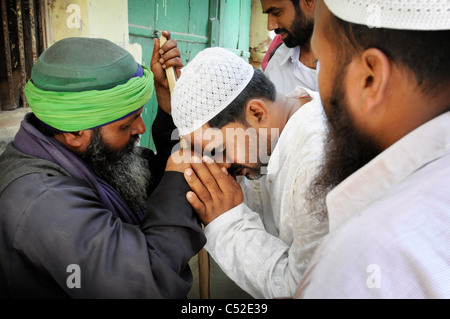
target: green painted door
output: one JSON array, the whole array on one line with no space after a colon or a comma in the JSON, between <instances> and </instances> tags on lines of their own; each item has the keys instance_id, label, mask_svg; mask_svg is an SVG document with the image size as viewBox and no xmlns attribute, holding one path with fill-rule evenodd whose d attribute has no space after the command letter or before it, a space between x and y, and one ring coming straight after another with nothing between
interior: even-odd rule
<instances>
[{"instance_id":1,"label":"green painted door","mask_svg":"<svg viewBox=\"0 0 450 319\"><path fill-rule=\"evenodd\" d=\"M150 67L150 61L153 50L153 38L159 38L163 29L171 32L172 38L176 39L185 65L199 52L208 47L219 46L231 50L244 58L249 58L249 38L251 7L251 0L128 0L130 43L139 43L142 47L142 63L146 66ZM143 117L148 129L141 139L141 145L154 149L154 145L151 136L150 127L156 115L157 105L155 94L144 108Z\"/></svg>"}]
</instances>

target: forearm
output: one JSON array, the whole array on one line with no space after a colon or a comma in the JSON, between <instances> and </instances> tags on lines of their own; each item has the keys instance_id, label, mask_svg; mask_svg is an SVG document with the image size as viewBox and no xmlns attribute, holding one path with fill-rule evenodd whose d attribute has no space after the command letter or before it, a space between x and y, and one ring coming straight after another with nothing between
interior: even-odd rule
<instances>
[{"instance_id":1,"label":"forearm","mask_svg":"<svg viewBox=\"0 0 450 319\"><path fill-rule=\"evenodd\" d=\"M207 243L205 247L224 272L243 289L256 298L268 298L291 297L295 291L296 283L295 276L289 265L289 253L290 247L280 239L267 233L258 214L250 210L243 204L217 218L205 228L205 234L207 238Z\"/></svg>"},{"instance_id":2,"label":"forearm","mask_svg":"<svg viewBox=\"0 0 450 319\"><path fill-rule=\"evenodd\" d=\"M148 203L148 211L141 224L141 229L146 235L147 241L152 250L156 250L161 258L176 272L181 274L189 261L204 245L206 241L198 218L185 198L185 194L189 191L189 187L184 180L183 174L176 172L166 172L160 184L150 197Z\"/></svg>"},{"instance_id":3,"label":"forearm","mask_svg":"<svg viewBox=\"0 0 450 319\"><path fill-rule=\"evenodd\" d=\"M164 173L168 159L174 150L176 150L179 142L176 138L172 139L173 136L179 136L176 132L176 128L173 122L172 117L160 108L158 106L157 115L152 126L152 135L156 148L156 154L151 158L150 165L152 173L152 183L153 187L150 192L158 185Z\"/></svg>"},{"instance_id":4,"label":"forearm","mask_svg":"<svg viewBox=\"0 0 450 319\"><path fill-rule=\"evenodd\" d=\"M171 113L171 97L170 90L162 85L157 83L155 83L155 91L158 104L160 108L168 114L170 115Z\"/></svg>"}]
</instances>

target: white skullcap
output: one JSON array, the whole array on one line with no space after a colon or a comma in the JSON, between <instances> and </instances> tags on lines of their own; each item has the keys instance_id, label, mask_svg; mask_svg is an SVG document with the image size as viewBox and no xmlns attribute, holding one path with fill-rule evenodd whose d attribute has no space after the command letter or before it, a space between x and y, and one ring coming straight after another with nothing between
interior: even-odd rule
<instances>
[{"instance_id":1,"label":"white skullcap","mask_svg":"<svg viewBox=\"0 0 450 319\"><path fill-rule=\"evenodd\" d=\"M175 86L171 96L171 107L173 120L179 131L179 135L187 135L206 124L223 110L243 91L250 81L254 74L254 70L252 66L234 53L228 50L217 47L206 49L197 54L195 58L182 70L182 73Z\"/></svg>"},{"instance_id":2,"label":"white skullcap","mask_svg":"<svg viewBox=\"0 0 450 319\"><path fill-rule=\"evenodd\" d=\"M426 31L437 30L446 30L450 29L450 0L429 0L425 1L421 0L355 0L324 0L328 8L334 15L343 20L352 23L364 25L371 27L406 30L422 30Z\"/></svg>"}]
</instances>

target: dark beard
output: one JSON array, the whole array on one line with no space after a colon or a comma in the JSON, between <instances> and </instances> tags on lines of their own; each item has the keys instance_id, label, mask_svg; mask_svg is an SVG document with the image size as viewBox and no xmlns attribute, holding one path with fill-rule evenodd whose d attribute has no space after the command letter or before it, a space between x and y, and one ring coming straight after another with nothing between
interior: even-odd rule
<instances>
[{"instance_id":1,"label":"dark beard","mask_svg":"<svg viewBox=\"0 0 450 319\"><path fill-rule=\"evenodd\" d=\"M327 212L325 200L328 193L348 177L371 161L383 150L374 142L372 137L366 133L356 128L352 118L348 111L348 103L342 88L343 86L342 81L345 70L343 67L343 70L339 70L330 101L327 106L324 105L328 120L328 131L325 143L325 150L324 161L319 171L314 180L309 187L307 199L309 203L309 209L316 211L322 211L323 216Z\"/></svg>"},{"instance_id":2,"label":"dark beard","mask_svg":"<svg viewBox=\"0 0 450 319\"><path fill-rule=\"evenodd\" d=\"M279 29L275 30L275 33L278 34L282 32L286 32L288 34L284 40L285 45L289 48L293 48L297 46L301 46L309 43L313 32L314 21L308 21L307 17L304 14L301 10L296 8L296 15L294 20L291 26L291 31L283 29Z\"/></svg>"},{"instance_id":3,"label":"dark beard","mask_svg":"<svg viewBox=\"0 0 450 319\"><path fill-rule=\"evenodd\" d=\"M90 143L81 158L89 165L93 172L110 184L113 188L117 190L132 211L138 214L145 208L148 196L147 191L150 183L151 175L148 162L145 158L141 156L139 148L135 146L140 137L137 136L132 138L122 150L116 151L103 141L101 134L100 129L94 129Z\"/></svg>"}]
</instances>

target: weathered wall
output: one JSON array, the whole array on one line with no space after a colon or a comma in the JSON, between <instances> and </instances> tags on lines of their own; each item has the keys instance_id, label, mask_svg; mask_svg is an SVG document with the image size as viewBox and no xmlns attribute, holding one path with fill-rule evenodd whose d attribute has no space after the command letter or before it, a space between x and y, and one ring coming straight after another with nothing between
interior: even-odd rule
<instances>
[{"instance_id":1,"label":"weathered wall","mask_svg":"<svg viewBox=\"0 0 450 319\"><path fill-rule=\"evenodd\" d=\"M262 13L262 8L260 0L252 0L252 12L251 16L250 37L250 49L251 57L250 61L253 66L259 67L264 57L265 53L270 45L271 39L268 32L267 27L267 15Z\"/></svg>"},{"instance_id":2,"label":"weathered wall","mask_svg":"<svg viewBox=\"0 0 450 319\"><path fill-rule=\"evenodd\" d=\"M41 8L44 19L44 46L48 47L57 41L69 37L88 37L93 38L98 37L105 38L115 43L128 50L135 58L139 63L142 59L142 48L138 45L129 45L128 18L128 1L123 0L46 0L41 2ZM29 109L20 108L14 111L10 111L0 112L0 153L3 151L6 144L12 140L19 127L21 121L24 115ZM0 88L0 93L4 91Z\"/></svg>"}]
</instances>

